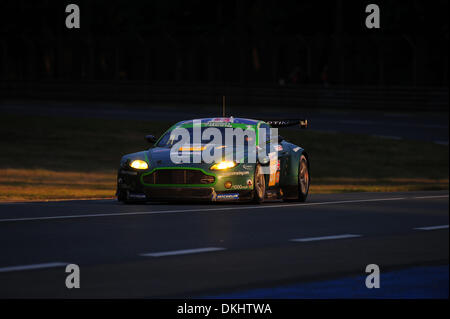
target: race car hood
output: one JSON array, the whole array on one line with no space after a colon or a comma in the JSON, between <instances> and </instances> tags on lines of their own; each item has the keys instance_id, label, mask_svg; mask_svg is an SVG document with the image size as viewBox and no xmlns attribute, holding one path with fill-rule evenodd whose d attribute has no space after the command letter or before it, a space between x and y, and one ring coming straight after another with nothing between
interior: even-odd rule
<instances>
[{"instance_id":1,"label":"race car hood","mask_svg":"<svg viewBox=\"0 0 450 319\"><path fill-rule=\"evenodd\" d=\"M148 159L149 157L149 166L153 167L170 166L174 166L178 165L171 160L171 154L172 150L170 148L162 147L156 147L149 150ZM189 158L189 162L192 166L196 166L195 164L205 165L206 164L214 164L212 163L193 163L194 153L200 153L202 148L195 148L195 147L191 150L185 151L186 157ZM241 159L245 157L245 152L238 152L234 149L224 152L225 156L232 156L236 159Z\"/></svg>"},{"instance_id":2,"label":"race car hood","mask_svg":"<svg viewBox=\"0 0 450 319\"><path fill-rule=\"evenodd\" d=\"M151 167L166 166L173 166L174 164L171 160L170 156L171 148L157 147L149 150L149 155L150 165Z\"/></svg>"}]
</instances>

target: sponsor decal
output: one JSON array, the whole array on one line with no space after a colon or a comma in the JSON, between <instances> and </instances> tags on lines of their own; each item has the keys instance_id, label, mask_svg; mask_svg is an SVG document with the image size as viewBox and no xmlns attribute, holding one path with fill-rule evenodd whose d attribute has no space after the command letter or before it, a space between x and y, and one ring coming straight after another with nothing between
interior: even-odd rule
<instances>
[{"instance_id":1,"label":"sponsor decal","mask_svg":"<svg viewBox=\"0 0 450 319\"><path fill-rule=\"evenodd\" d=\"M276 184L276 172L278 171L277 166L278 168L278 160L275 152L269 154L270 159L269 170L270 171L268 187L273 186Z\"/></svg>"},{"instance_id":2,"label":"sponsor decal","mask_svg":"<svg viewBox=\"0 0 450 319\"><path fill-rule=\"evenodd\" d=\"M128 197L131 199L145 199L146 197L146 195L145 194L129 193Z\"/></svg>"},{"instance_id":3,"label":"sponsor decal","mask_svg":"<svg viewBox=\"0 0 450 319\"><path fill-rule=\"evenodd\" d=\"M280 171L277 171L276 175L276 179L274 180L276 180L276 184L280 183L279 182L280 176Z\"/></svg>"},{"instance_id":4,"label":"sponsor decal","mask_svg":"<svg viewBox=\"0 0 450 319\"><path fill-rule=\"evenodd\" d=\"M207 122L208 127L209 126L222 127L232 127L232 124L234 120L233 118L214 118Z\"/></svg>"},{"instance_id":5,"label":"sponsor decal","mask_svg":"<svg viewBox=\"0 0 450 319\"><path fill-rule=\"evenodd\" d=\"M280 168L280 160L278 160L277 163L277 169L279 172Z\"/></svg>"},{"instance_id":6,"label":"sponsor decal","mask_svg":"<svg viewBox=\"0 0 450 319\"><path fill-rule=\"evenodd\" d=\"M217 194L216 199L219 200L235 200L239 199L239 194L237 193L233 193L229 194Z\"/></svg>"},{"instance_id":7,"label":"sponsor decal","mask_svg":"<svg viewBox=\"0 0 450 319\"><path fill-rule=\"evenodd\" d=\"M213 127L232 127L232 124L228 122L207 122L207 125Z\"/></svg>"},{"instance_id":8,"label":"sponsor decal","mask_svg":"<svg viewBox=\"0 0 450 319\"><path fill-rule=\"evenodd\" d=\"M291 124L291 121L281 120L274 120L270 121L267 121L267 123L273 126L285 126Z\"/></svg>"},{"instance_id":9,"label":"sponsor decal","mask_svg":"<svg viewBox=\"0 0 450 319\"><path fill-rule=\"evenodd\" d=\"M235 118L214 118L209 122L226 122L233 123L234 119Z\"/></svg>"},{"instance_id":10,"label":"sponsor decal","mask_svg":"<svg viewBox=\"0 0 450 319\"><path fill-rule=\"evenodd\" d=\"M130 175L137 175L137 172L131 171L120 170L122 171L120 172L121 174Z\"/></svg>"},{"instance_id":11,"label":"sponsor decal","mask_svg":"<svg viewBox=\"0 0 450 319\"><path fill-rule=\"evenodd\" d=\"M295 152L298 152L300 149L300 147L296 147L292 150Z\"/></svg>"},{"instance_id":12,"label":"sponsor decal","mask_svg":"<svg viewBox=\"0 0 450 319\"><path fill-rule=\"evenodd\" d=\"M248 170L254 169L252 168L255 166L251 165L246 164L242 165L242 168Z\"/></svg>"},{"instance_id":13,"label":"sponsor decal","mask_svg":"<svg viewBox=\"0 0 450 319\"><path fill-rule=\"evenodd\" d=\"M276 151L282 151L283 149L284 148L280 145L278 145L275 147Z\"/></svg>"},{"instance_id":14,"label":"sponsor decal","mask_svg":"<svg viewBox=\"0 0 450 319\"><path fill-rule=\"evenodd\" d=\"M249 175L249 171L238 171L236 172L225 172L220 175L224 176L244 176Z\"/></svg>"},{"instance_id":15,"label":"sponsor decal","mask_svg":"<svg viewBox=\"0 0 450 319\"><path fill-rule=\"evenodd\" d=\"M238 190L248 189L248 186L246 185L234 185L230 188Z\"/></svg>"},{"instance_id":16,"label":"sponsor decal","mask_svg":"<svg viewBox=\"0 0 450 319\"><path fill-rule=\"evenodd\" d=\"M250 179L247 180L247 184L250 188L253 184L253 181Z\"/></svg>"}]
</instances>

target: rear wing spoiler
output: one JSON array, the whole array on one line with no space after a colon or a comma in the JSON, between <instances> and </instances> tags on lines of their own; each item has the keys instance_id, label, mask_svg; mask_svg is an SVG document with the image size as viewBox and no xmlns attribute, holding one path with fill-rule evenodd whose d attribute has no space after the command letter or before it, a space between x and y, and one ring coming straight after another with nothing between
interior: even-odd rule
<instances>
[{"instance_id":1,"label":"rear wing spoiler","mask_svg":"<svg viewBox=\"0 0 450 319\"><path fill-rule=\"evenodd\" d=\"M308 120L306 119L290 119L286 120L266 120L265 122L275 128L286 127L298 125L303 129L308 127Z\"/></svg>"}]
</instances>

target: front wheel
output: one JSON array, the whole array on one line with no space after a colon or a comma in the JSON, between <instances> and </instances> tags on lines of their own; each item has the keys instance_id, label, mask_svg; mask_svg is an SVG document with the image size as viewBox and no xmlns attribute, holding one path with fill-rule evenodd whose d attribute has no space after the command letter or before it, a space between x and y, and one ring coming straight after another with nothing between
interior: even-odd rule
<instances>
[{"instance_id":1,"label":"front wheel","mask_svg":"<svg viewBox=\"0 0 450 319\"><path fill-rule=\"evenodd\" d=\"M120 190L118 190L117 193L117 200L120 202L125 202L127 200L127 196L126 191Z\"/></svg>"},{"instance_id":2,"label":"front wheel","mask_svg":"<svg viewBox=\"0 0 450 319\"><path fill-rule=\"evenodd\" d=\"M253 201L256 203L260 203L264 202L265 192L265 177L262 171L262 167L258 164L255 168L254 179L254 192Z\"/></svg>"},{"instance_id":3,"label":"front wheel","mask_svg":"<svg viewBox=\"0 0 450 319\"><path fill-rule=\"evenodd\" d=\"M299 166L298 179L298 189L299 187L298 196L298 200L302 202L306 201L308 195L310 183L309 167L307 158L303 155L301 155Z\"/></svg>"}]
</instances>

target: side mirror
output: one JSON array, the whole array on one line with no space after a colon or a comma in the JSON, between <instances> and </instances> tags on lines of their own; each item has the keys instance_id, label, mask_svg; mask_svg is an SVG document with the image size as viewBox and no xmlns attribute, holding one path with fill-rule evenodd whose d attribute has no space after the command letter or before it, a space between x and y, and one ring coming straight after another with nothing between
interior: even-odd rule
<instances>
[{"instance_id":1,"label":"side mirror","mask_svg":"<svg viewBox=\"0 0 450 319\"><path fill-rule=\"evenodd\" d=\"M153 135L146 135L145 138L147 142L151 144L155 144L157 140L155 136Z\"/></svg>"}]
</instances>

